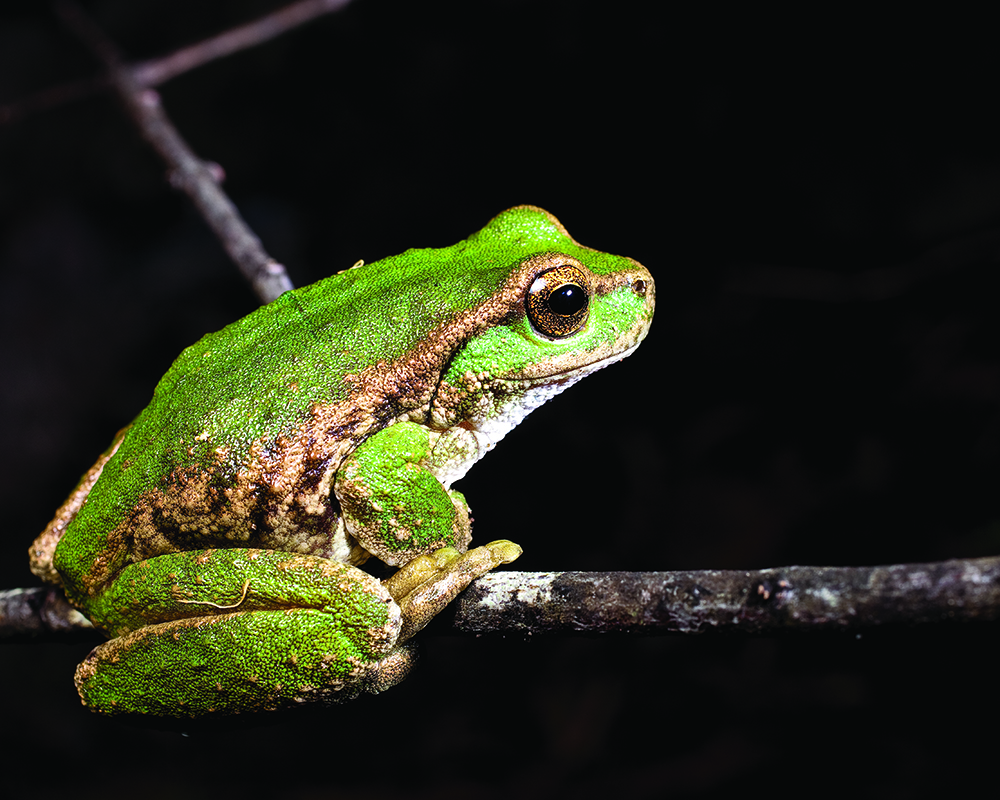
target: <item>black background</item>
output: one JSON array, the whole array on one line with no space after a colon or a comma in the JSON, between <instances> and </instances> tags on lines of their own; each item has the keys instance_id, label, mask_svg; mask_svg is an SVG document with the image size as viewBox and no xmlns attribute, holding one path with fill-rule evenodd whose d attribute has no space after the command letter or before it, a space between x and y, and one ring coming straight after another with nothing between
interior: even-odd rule
<instances>
[{"instance_id":1,"label":"black background","mask_svg":"<svg viewBox=\"0 0 1000 800\"><path fill-rule=\"evenodd\" d=\"M640 259L657 278L657 316L649 339L635 355L537 411L460 484L475 513L477 542L508 536L525 547L519 570L640 570L888 563L996 554L1000 548L996 492L1000 461L1000 360L995 279L1000 242L1000 161L995 103L999 59L985 19L836 12L690 11L654 3L357 1L346 10L263 46L186 74L161 88L167 111L199 155L222 164L230 196L298 285L410 247L451 245L507 206L528 202L548 208L586 245ZM1 784L38 797L107 795L110 786L148 796L400 797L657 796L744 793L913 797L955 790L986 773L997 746L996 629L986 626L779 639L637 637L461 638L436 625L421 637L423 658L411 678L385 695L294 719L248 719L233 729L191 728L188 736L97 719L78 706L70 677L88 644L4 645L0 650ZM255 308L257 302L111 98L102 96L33 114L0 128L0 237L3 435L0 587L33 585L25 550L79 475L149 397L156 381L183 347ZM0 104L96 72L94 60L38 3L6 3L0 15ZM162 54L268 10L271 2L115 1L84 4L133 59Z\"/></svg>"}]
</instances>

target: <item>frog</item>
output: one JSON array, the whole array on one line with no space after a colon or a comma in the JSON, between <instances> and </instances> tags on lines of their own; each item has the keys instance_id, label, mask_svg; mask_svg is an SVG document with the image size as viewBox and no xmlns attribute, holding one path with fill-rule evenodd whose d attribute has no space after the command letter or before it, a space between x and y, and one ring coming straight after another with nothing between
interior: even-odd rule
<instances>
[{"instance_id":1,"label":"frog","mask_svg":"<svg viewBox=\"0 0 1000 800\"><path fill-rule=\"evenodd\" d=\"M474 580L521 555L521 547L504 539L470 548L472 518L466 498L451 486L530 412L584 377L633 353L649 331L655 304L654 280L642 263L580 245L552 213L526 204L501 212L476 233L450 247L415 249L346 270L283 295L184 350L157 385L149 405L113 439L29 549L32 572L60 588L105 638L76 669L75 683L83 704L94 712L193 719L334 703L386 690L404 678L415 660L414 636Z\"/></svg>"}]
</instances>

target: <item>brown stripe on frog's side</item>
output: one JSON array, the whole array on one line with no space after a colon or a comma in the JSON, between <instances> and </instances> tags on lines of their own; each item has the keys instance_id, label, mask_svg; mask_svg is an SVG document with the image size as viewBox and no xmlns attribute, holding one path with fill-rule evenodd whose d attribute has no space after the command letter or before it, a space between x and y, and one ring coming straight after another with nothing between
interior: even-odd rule
<instances>
[{"instance_id":1,"label":"brown stripe on frog's side","mask_svg":"<svg viewBox=\"0 0 1000 800\"><path fill-rule=\"evenodd\" d=\"M62 580L52 561L56 546L102 472L104 467L117 451L130 426L124 426L115 436L110 446L84 475L43 531L34 541L29 549L30 569L36 575L46 581L61 586Z\"/></svg>"},{"instance_id":2,"label":"brown stripe on frog's side","mask_svg":"<svg viewBox=\"0 0 1000 800\"><path fill-rule=\"evenodd\" d=\"M88 594L96 592L126 564L164 553L204 547L256 547L325 556L351 551L350 563L360 563L366 556L344 533L331 492L334 476L346 457L368 436L402 419L418 420L439 430L461 421L445 413L438 399L430 413L444 367L465 342L506 318L524 316L523 298L540 269L565 263L577 265L592 277L592 292L601 295L627 285L634 278L596 275L576 258L553 251L525 258L490 297L476 307L460 313L433 329L409 354L393 363L381 361L342 379L351 388L347 399L331 404L313 404L297 431L286 432L272 441L258 440L251 445L248 462L236 470L219 455L217 463L176 469L163 486L145 493L131 515L111 532L105 553L83 579L79 589ZM544 375L529 370L520 376L504 376L508 379L531 381ZM541 366L552 375L551 365L560 366L558 357Z\"/></svg>"},{"instance_id":3,"label":"brown stripe on frog's side","mask_svg":"<svg viewBox=\"0 0 1000 800\"><path fill-rule=\"evenodd\" d=\"M94 595L125 566L161 554L208 547L273 549L331 557L335 551L346 552L353 550L350 541L331 542L331 531L336 528L339 517L336 499L324 494L321 485L326 478L328 461L340 463L374 423L365 419L360 411L341 403L339 425L351 435L331 448L315 436L315 407L301 437L282 436L268 445L258 440L250 446L248 463L236 472L219 455L217 462L174 469L162 486L145 493L132 514L113 529L104 552L115 556L101 558L85 576L81 590Z\"/></svg>"}]
</instances>

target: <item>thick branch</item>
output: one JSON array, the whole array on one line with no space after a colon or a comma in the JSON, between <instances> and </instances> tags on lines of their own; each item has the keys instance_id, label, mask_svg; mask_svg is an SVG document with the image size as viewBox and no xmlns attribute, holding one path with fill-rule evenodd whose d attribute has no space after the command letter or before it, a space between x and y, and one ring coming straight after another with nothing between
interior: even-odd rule
<instances>
[{"instance_id":1,"label":"thick branch","mask_svg":"<svg viewBox=\"0 0 1000 800\"><path fill-rule=\"evenodd\" d=\"M789 567L752 571L614 572L559 572L547 573L495 572L477 580L454 603L453 630L472 634L495 633L615 632L680 633L731 632L762 634L861 629L888 625L903 626L940 622L1000 620L1000 557L920 564L867 567ZM51 633L59 635L86 630L89 624L51 588L0 592L0 638Z\"/></svg>"},{"instance_id":2,"label":"thick branch","mask_svg":"<svg viewBox=\"0 0 1000 800\"><path fill-rule=\"evenodd\" d=\"M69 604L61 590L54 587L6 590L0 591L0 638L21 638L54 635L61 637L84 634L98 635L86 618Z\"/></svg>"},{"instance_id":3,"label":"thick branch","mask_svg":"<svg viewBox=\"0 0 1000 800\"><path fill-rule=\"evenodd\" d=\"M157 92L143 88L135 81L116 48L74 3L59 3L60 12L65 21L104 63L113 86L129 114L144 136L168 165L170 183L188 195L261 300L267 303L293 287L283 267L267 254L258 238L243 221L236 207L220 187L221 169L197 158L166 115Z\"/></svg>"},{"instance_id":4,"label":"thick branch","mask_svg":"<svg viewBox=\"0 0 1000 800\"><path fill-rule=\"evenodd\" d=\"M506 632L540 633L572 631L601 632L641 631L690 633L717 632L769 633L859 629L885 625L911 625L944 621L995 620L1000 618L1000 557L919 564L864 567L788 567L755 571L626 572L492 573L476 581L456 602L454 628L467 633Z\"/></svg>"}]
</instances>

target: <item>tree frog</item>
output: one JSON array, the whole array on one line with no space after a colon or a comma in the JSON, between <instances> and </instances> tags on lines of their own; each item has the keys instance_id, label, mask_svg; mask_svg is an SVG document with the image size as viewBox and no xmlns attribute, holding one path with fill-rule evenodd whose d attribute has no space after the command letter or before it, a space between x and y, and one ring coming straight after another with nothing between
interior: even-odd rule
<instances>
[{"instance_id":1,"label":"tree frog","mask_svg":"<svg viewBox=\"0 0 1000 800\"><path fill-rule=\"evenodd\" d=\"M645 267L629 258L606 254L578 244L555 217L538 207L520 206L497 215L481 230L450 248L417 249L354 268L291 292L184 350L159 383L148 407L115 437L30 549L32 570L64 592L108 638L77 667L76 684L84 704L97 712L193 717L275 709L313 701L331 702L388 688L404 677L414 657L408 640L475 578L518 557L521 549L505 540L468 550L472 521L464 496L450 487L530 411L588 374L630 354L648 333L654 309L654 282ZM372 556L400 569L382 581L359 568Z\"/></svg>"}]
</instances>

